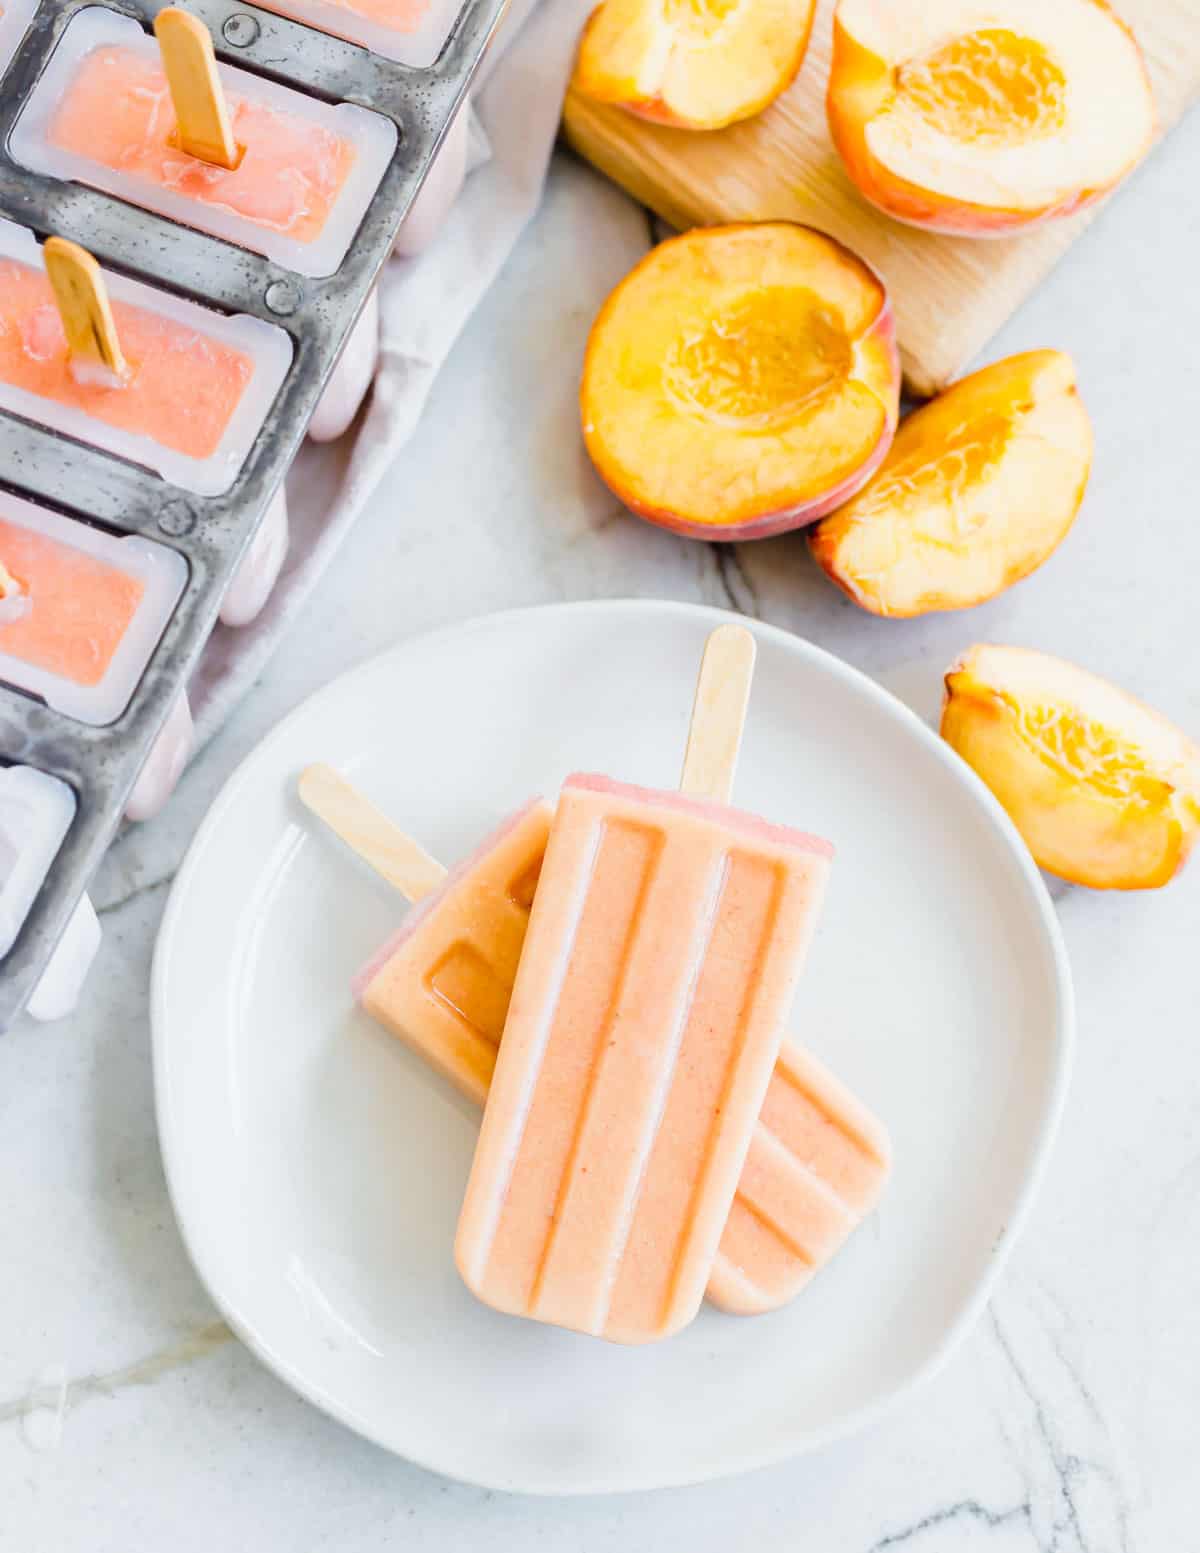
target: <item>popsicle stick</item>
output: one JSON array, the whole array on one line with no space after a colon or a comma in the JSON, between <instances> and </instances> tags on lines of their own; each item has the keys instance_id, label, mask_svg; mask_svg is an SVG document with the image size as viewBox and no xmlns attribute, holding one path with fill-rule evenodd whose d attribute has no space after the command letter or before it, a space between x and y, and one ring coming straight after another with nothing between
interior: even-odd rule
<instances>
[{"instance_id":1,"label":"popsicle stick","mask_svg":"<svg viewBox=\"0 0 1200 1553\"><path fill-rule=\"evenodd\" d=\"M66 338L70 365L73 375L81 381L99 381L107 386L120 387L129 375L129 368L123 355L102 273L94 258L79 245L53 235L46 240L43 249L44 263Z\"/></svg>"},{"instance_id":2,"label":"popsicle stick","mask_svg":"<svg viewBox=\"0 0 1200 1553\"><path fill-rule=\"evenodd\" d=\"M153 23L176 117L175 141L183 151L210 164L232 170L238 166L243 152L234 138L228 109L218 73L211 35L202 20L179 8L169 7L159 12Z\"/></svg>"},{"instance_id":3,"label":"popsicle stick","mask_svg":"<svg viewBox=\"0 0 1200 1553\"><path fill-rule=\"evenodd\" d=\"M413 903L423 898L441 885L448 871L331 767L319 762L304 769L297 785L302 802L384 879Z\"/></svg>"},{"instance_id":4,"label":"popsicle stick","mask_svg":"<svg viewBox=\"0 0 1200 1553\"><path fill-rule=\"evenodd\" d=\"M7 624L21 618L28 612L29 602L24 585L8 571L7 567L0 560L0 625Z\"/></svg>"},{"instance_id":5,"label":"popsicle stick","mask_svg":"<svg viewBox=\"0 0 1200 1553\"><path fill-rule=\"evenodd\" d=\"M730 802L756 657L756 643L752 634L742 626L730 624L719 627L708 637L699 674L680 786L685 795L721 803Z\"/></svg>"}]
</instances>

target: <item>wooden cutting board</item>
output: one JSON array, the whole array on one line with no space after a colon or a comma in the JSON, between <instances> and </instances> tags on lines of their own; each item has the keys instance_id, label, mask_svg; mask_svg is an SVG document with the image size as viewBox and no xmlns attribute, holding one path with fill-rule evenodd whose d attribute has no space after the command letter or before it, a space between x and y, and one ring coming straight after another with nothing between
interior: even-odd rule
<instances>
[{"instance_id":1,"label":"wooden cutting board","mask_svg":"<svg viewBox=\"0 0 1200 1553\"><path fill-rule=\"evenodd\" d=\"M1087 212L1011 239L971 240L925 234L891 221L862 200L845 176L826 129L824 98L830 60L833 0L819 0L811 44L798 78L787 92L760 116L721 131L702 133L663 128L568 92L563 127L573 148L676 228L738 220L785 218L808 223L836 237L877 267L887 281L896 307L899 346L909 389L930 395L958 375L1060 258L1095 213ZM1135 29L1149 64L1162 131L1174 124L1200 92L1200 0L1123 0L1119 8Z\"/></svg>"}]
</instances>

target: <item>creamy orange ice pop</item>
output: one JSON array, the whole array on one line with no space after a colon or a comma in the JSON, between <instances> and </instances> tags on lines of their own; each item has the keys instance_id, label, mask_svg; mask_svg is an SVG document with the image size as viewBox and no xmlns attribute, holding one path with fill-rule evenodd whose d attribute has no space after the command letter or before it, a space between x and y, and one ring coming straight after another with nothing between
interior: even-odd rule
<instances>
[{"instance_id":1,"label":"creamy orange ice pop","mask_svg":"<svg viewBox=\"0 0 1200 1553\"><path fill-rule=\"evenodd\" d=\"M271 0L266 8L356 43L406 65L422 68L436 61L462 7L462 0Z\"/></svg>"},{"instance_id":2,"label":"creamy orange ice pop","mask_svg":"<svg viewBox=\"0 0 1200 1553\"><path fill-rule=\"evenodd\" d=\"M832 852L827 843L728 808L755 655L754 638L741 626L713 631L704 650L680 793L663 793L584 775L566 781L552 826L457 1231L456 1260L467 1287L496 1309L635 1344L669 1336L692 1320L703 1295L781 1043L782 1025L819 907Z\"/></svg>"},{"instance_id":3,"label":"creamy orange ice pop","mask_svg":"<svg viewBox=\"0 0 1200 1553\"><path fill-rule=\"evenodd\" d=\"M50 705L82 721L99 725L113 721L125 708L187 582L187 564L177 551L135 535L121 538L33 504L0 493L0 558L20 589L26 608L15 618L0 617L0 679L45 699Z\"/></svg>"},{"instance_id":4,"label":"creamy orange ice pop","mask_svg":"<svg viewBox=\"0 0 1200 1553\"><path fill-rule=\"evenodd\" d=\"M220 65L217 74L241 157L234 167L219 166L181 150L170 90L156 42L131 19L97 6L75 15L15 127L10 145L15 159L36 171L81 182L264 254L308 275L333 274L344 256L395 148L397 131L391 121L353 104L332 105L236 68Z\"/></svg>"},{"instance_id":5,"label":"creamy orange ice pop","mask_svg":"<svg viewBox=\"0 0 1200 1553\"><path fill-rule=\"evenodd\" d=\"M171 142L175 121L165 74L159 64L135 51L115 44L98 47L84 58L70 91L50 123L49 138L54 146L197 201L215 205L307 244L321 231L355 161L355 144L321 125L231 94L229 100L235 138L246 151L237 169L217 168L177 149Z\"/></svg>"},{"instance_id":6,"label":"creamy orange ice pop","mask_svg":"<svg viewBox=\"0 0 1200 1553\"><path fill-rule=\"evenodd\" d=\"M230 488L285 378L292 359L292 344L284 330L247 315L228 316L120 275L99 271L126 369L119 378L103 370L85 370L72 352L46 268L46 253L28 230L0 219L0 408L152 469L177 486L210 496Z\"/></svg>"},{"instance_id":7,"label":"creamy orange ice pop","mask_svg":"<svg viewBox=\"0 0 1200 1553\"><path fill-rule=\"evenodd\" d=\"M133 374L123 388L80 382L70 369L66 339L45 272L13 259L0 258L0 380L28 393L73 408L118 429L146 437L191 459L206 459L214 454L255 370L254 357L165 317L121 302L113 302L113 315Z\"/></svg>"},{"instance_id":8,"label":"creamy orange ice pop","mask_svg":"<svg viewBox=\"0 0 1200 1553\"><path fill-rule=\"evenodd\" d=\"M0 518L0 552L36 606L11 623L0 626L0 650L83 687L99 684L135 615L146 590L144 580L83 551Z\"/></svg>"},{"instance_id":9,"label":"creamy orange ice pop","mask_svg":"<svg viewBox=\"0 0 1200 1553\"><path fill-rule=\"evenodd\" d=\"M709 1299L730 1313L748 1315L776 1310L793 1298L824 1265L877 1203L891 1168L891 1143L885 1126L811 1052L786 1038L779 1053L706 1289Z\"/></svg>"},{"instance_id":10,"label":"creamy orange ice pop","mask_svg":"<svg viewBox=\"0 0 1200 1553\"><path fill-rule=\"evenodd\" d=\"M461 1274L478 1297L499 1309L631 1344L669 1336L693 1319L705 1289L780 1046L783 1023L820 903L832 851L826 842L695 799L578 775L563 787L547 850L460 1220L455 1252Z\"/></svg>"},{"instance_id":11,"label":"creamy orange ice pop","mask_svg":"<svg viewBox=\"0 0 1200 1553\"><path fill-rule=\"evenodd\" d=\"M479 1105L486 1099L552 817L551 807L539 798L526 805L449 875L329 767L313 766L301 775L300 795L354 850L418 906L355 979L355 996L372 1016L422 1055ZM889 1169L890 1147L885 1128L813 1057L794 1042L784 1041L708 1284L708 1297L727 1311L746 1314L776 1309L792 1298L875 1204Z\"/></svg>"}]
</instances>

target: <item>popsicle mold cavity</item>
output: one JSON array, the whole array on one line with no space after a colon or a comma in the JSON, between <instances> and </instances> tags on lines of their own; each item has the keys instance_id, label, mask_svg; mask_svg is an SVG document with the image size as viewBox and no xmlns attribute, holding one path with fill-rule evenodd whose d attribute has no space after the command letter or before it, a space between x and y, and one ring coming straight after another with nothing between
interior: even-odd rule
<instances>
[{"instance_id":1,"label":"popsicle mold cavity","mask_svg":"<svg viewBox=\"0 0 1200 1553\"><path fill-rule=\"evenodd\" d=\"M217 495L232 484L288 371L292 355L291 341L283 329L244 315L229 317L121 276L106 272L105 279L130 376L124 386L82 381L72 372L63 329L44 268L41 250L30 231L0 220L0 407L151 469L178 486L203 495Z\"/></svg>"},{"instance_id":2,"label":"popsicle mold cavity","mask_svg":"<svg viewBox=\"0 0 1200 1553\"><path fill-rule=\"evenodd\" d=\"M185 768L194 744L194 728L187 694L180 694L172 706L129 795L125 812L126 818L136 822L150 819L161 810L173 792Z\"/></svg>"},{"instance_id":3,"label":"popsicle mold cavity","mask_svg":"<svg viewBox=\"0 0 1200 1553\"><path fill-rule=\"evenodd\" d=\"M308 276L332 275L343 259L396 146L396 127L384 117L352 104L331 105L232 67L219 66L236 140L245 151L236 169L217 167L189 155L173 145L174 115L156 44L133 20L94 6L74 17L14 130L10 146L15 159L33 170L91 186L264 255Z\"/></svg>"},{"instance_id":4,"label":"popsicle mold cavity","mask_svg":"<svg viewBox=\"0 0 1200 1553\"><path fill-rule=\"evenodd\" d=\"M0 960L10 951L46 874L74 818L77 803L72 789L59 779L26 766L0 767Z\"/></svg>"},{"instance_id":5,"label":"popsicle mold cavity","mask_svg":"<svg viewBox=\"0 0 1200 1553\"><path fill-rule=\"evenodd\" d=\"M9 953L75 816L76 796L69 786L56 777L27 766L0 767L0 962ZM28 1013L42 1021L63 1017L75 1007L84 979L99 946L101 928L87 896L81 900L29 1002Z\"/></svg>"},{"instance_id":6,"label":"popsicle mold cavity","mask_svg":"<svg viewBox=\"0 0 1200 1553\"><path fill-rule=\"evenodd\" d=\"M463 0L271 0L264 8L307 24L323 32L357 43L387 58L414 67L427 67L437 59L463 6Z\"/></svg>"},{"instance_id":7,"label":"popsicle mold cavity","mask_svg":"<svg viewBox=\"0 0 1200 1553\"><path fill-rule=\"evenodd\" d=\"M18 619L0 623L0 680L42 698L58 711L88 724L103 725L121 716L187 583L187 563L176 551L138 536L119 537L16 498L0 494L0 555L27 592L30 608Z\"/></svg>"},{"instance_id":8,"label":"popsicle mold cavity","mask_svg":"<svg viewBox=\"0 0 1200 1553\"><path fill-rule=\"evenodd\" d=\"M419 256L434 242L445 223L465 181L470 147L470 108L465 101L451 122L442 145L429 169L424 182L402 223L393 250L400 257L411 258Z\"/></svg>"},{"instance_id":9,"label":"popsicle mold cavity","mask_svg":"<svg viewBox=\"0 0 1200 1553\"><path fill-rule=\"evenodd\" d=\"M222 602L220 616L221 622L234 628L250 624L262 610L277 580L289 547L289 524L285 489L280 487L267 510L251 543L238 567Z\"/></svg>"},{"instance_id":10,"label":"popsicle mold cavity","mask_svg":"<svg viewBox=\"0 0 1200 1553\"><path fill-rule=\"evenodd\" d=\"M782 1025L820 903L832 851L827 843L718 805L588 777L573 777L564 787L550 836L459 1225L455 1252L462 1277L479 1298L498 1309L632 1344L669 1336L692 1320L701 1301L780 1046Z\"/></svg>"},{"instance_id":11,"label":"popsicle mold cavity","mask_svg":"<svg viewBox=\"0 0 1200 1553\"><path fill-rule=\"evenodd\" d=\"M27 1005L27 1014L40 1022L50 1022L67 1016L77 1007L84 981L101 943L100 923L89 898L85 895L81 899Z\"/></svg>"}]
</instances>

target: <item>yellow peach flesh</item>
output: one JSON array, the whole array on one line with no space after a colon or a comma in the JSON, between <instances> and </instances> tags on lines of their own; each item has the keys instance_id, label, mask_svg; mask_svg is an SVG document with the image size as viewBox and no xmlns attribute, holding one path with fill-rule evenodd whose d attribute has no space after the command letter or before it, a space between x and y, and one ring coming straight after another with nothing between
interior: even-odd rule
<instances>
[{"instance_id":1,"label":"yellow peach flesh","mask_svg":"<svg viewBox=\"0 0 1200 1553\"><path fill-rule=\"evenodd\" d=\"M1097 888L1141 889L1164 885L1183 865L1200 829L1200 750L1166 720L1114 686L1062 660L1025 649L977 645L947 673L941 733L982 778L1008 812L1040 865L1070 881Z\"/></svg>"},{"instance_id":2,"label":"yellow peach flesh","mask_svg":"<svg viewBox=\"0 0 1200 1553\"><path fill-rule=\"evenodd\" d=\"M589 20L582 37L572 85L595 101L615 104L641 116L681 128L713 130L757 114L790 84L804 59L816 0L604 0Z\"/></svg>"},{"instance_id":3,"label":"yellow peach flesh","mask_svg":"<svg viewBox=\"0 0 1200 1553\"><path fill-rule=\"evenodd\" d=\"M856 496L813 529L810 542L814 557L832 579L860 605L876 614L903 617L970 607L998 594L1040 566L1066 535L1080 506L1090 469L1092 441L1090 423L1076 391L1072 362L1060 352L1038 351L1007 358L964 379L904 420L880 469Z\"/></svg>"},{"instance_id":4,"label":"yellow peach flesh","mask_svg":"<svg viewBox=\"0 0 1200 1553\"><path fill-rule=\"evenodd\" d=\"M1006 29L986 28L949 41L926 56L904 64L895 74L898 103L921 117L937 131L953 140L993 145L1015 144L1052 136L1064 128L1066 116L1066 79L1060 67L1041 45Z\"/></svg>"},{"instance_id":5,"label":"yellow peach flesh","mask_svg":"<svg viewBox=\"0 0 1200 1553\"><path fill-rule=\"evenodd\" d=\"M990 0L839 0L834 27L834 55L827 100L831 132L851 177L865 196L898 219L963 236L1002 233L1089 204L1118 182L1148 148L1155 128L1153 99L1134 35L1103 0Z\"/></svg>"},{"instance_id":6,"label":"yellow peach flesh","mask_svg":"<svg viewBox=\"0 0 1200 1553\"><path fill-rule=\"evenodd\" d=\"M896 421L899 379L886 293L869 268L822 234L787 223L699 229L655 249L612 294L592 328L580 393L585 442L600 474L633 511L680 532L711 538L754 537L811 522L858 488L883 456Z\"/></svg>"}]
</instances>

